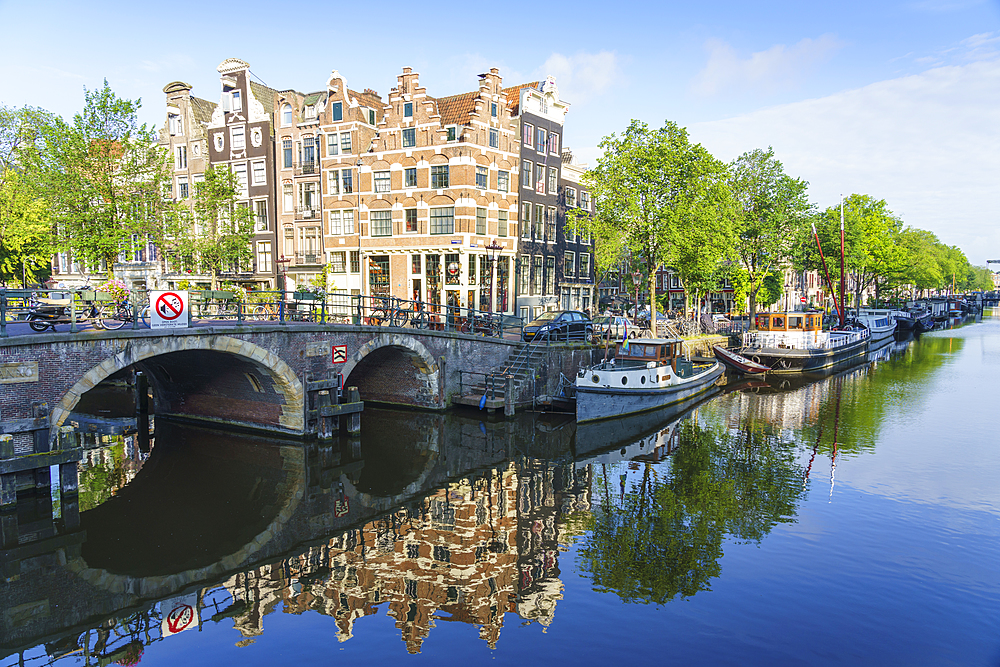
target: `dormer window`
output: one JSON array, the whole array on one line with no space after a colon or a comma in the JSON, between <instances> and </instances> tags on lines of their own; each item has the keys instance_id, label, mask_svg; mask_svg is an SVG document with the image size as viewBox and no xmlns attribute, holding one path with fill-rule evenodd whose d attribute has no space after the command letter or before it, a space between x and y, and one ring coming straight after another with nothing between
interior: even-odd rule
<instances>
[{"instance_id":1,"label":"dormer window","mask_svg":"<svg viewBox=\"0 0 1000 667\"><path fill-rule=\"evenodd\" d=\"M284 127L291 126L293 122L293 112L291 106L286 104L281 107L281 125Z\"/></svg>"},{"instance_id":2,"label":"dormer window","mask_svg":"<svg viewBox=\"0 0 1000 667\"><path fill-rule=\"evenodd\" d=\"M315 119L317 114L315 105L307 105L305 108L305 119Z\"/></svg>"},{"instance_id":3,"label":"dormer window","mask_svg":"<svg viewBox=\"0 0 1000 667\"><path fill-rule=\"evenodd\" d=\"M450 126L446 128L447 130L447 141L451 142L457 140L457 126Z\"/></svg>"}]
</instances>

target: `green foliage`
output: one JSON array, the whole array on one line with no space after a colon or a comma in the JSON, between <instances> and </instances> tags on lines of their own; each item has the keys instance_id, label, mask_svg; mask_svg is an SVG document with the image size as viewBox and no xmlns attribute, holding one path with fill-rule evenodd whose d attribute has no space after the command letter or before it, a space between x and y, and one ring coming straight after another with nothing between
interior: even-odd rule
<instances>
[{"instance_id":1,"label":"green foliage","mask_svg":"<svg viewBox=\"0 0 1000 667\"><path fill-rule=\"evenodd\" d=\"M772 271L764 276L757 297L760 304L767 307L778 302L783 294L783 274L779 271Z\"/></svg>"},{"instance_id":2,"label":"green foliage","mask_svg":"<svg viewBox=\"0 0 1000 667\"><path fill-rule=\"evenodd\" d=\"M655 294L655 270L662 265L677 266L686 283L685 272L694 283L707 274L703 266L713 263L712 253L724 245L720 240L727 194L724 166L699 145L690 145L686 130L669 121L660 129L652 129L635 119L621 135L613 134L603 139L600 145L604 152L596 167L583 176L592 193L595 210L593 215L574 210L566 225L567 233L590 235L596 241L595 260L599 273L616 266L626 266L639 271L648 282L651 302ZM702 257L691 251L701 241Z\"/></svg>"},{"instance_id":3,"label":"green foliage","mask_svg":"<svg viewBox=\"0 0 1000 667\"><path fill-rule=\"evenodd\" d=\"M45 281L50 272L53 243L49 213L43 201L39 200L30 186L24 183L22 177L13 168L3 172L3 179L0 183L0 279L5 284L13 282L30 284Z\"/></svg>"},{"instance_id":4,"label":"green foliage","mask_svg":"<svg viewBox=\"0 0 1000 667\"><path fill-rule=\"evenodd\" d=\"M169 176L166 151L156 145L156 138L151 126L138 124L137 116L141 102L117 98L105 80L102 90L86 91L84 110L69 123L58 117L42 129L44 144L36 154L25 156L25 165L46 201L58 231L61 249L72 251L75 258L93 267L105 262L110 275L119 253L131 247L133 236L161 238L163 221L170 207L161 194Z\"/></svg>"},{"instance_id":5,"label":"green foliage","mask_svg":"<svg viewBox=\"0 0 1000 667\"><path fill-rule=\"evenodd\" d=\"M852 279L855 289L855 306L859 305L862 292L871 286L875 287L877 296L881 289L898 283L905 272L907 257L900 243L903 222L889 210L885 200L877 200L868 195L852 194L843 201L845 273ZM824 252L831 278L836 283L840 278L840 238L841 206L833 206L814 217L814 224ZM800 246L796 264L800 267L822 271L823 267L819 252L812 238L812 231L803 229L800 234Z\"/></svg>"},{"instance_id":6,"label":"green foliage","mask_svg":"<svg viewBox=\"0 0 1000 667\"><path fill-rule=\"evenodd\" d=\"M807 182L787 176L780 161L775 158L772 148L766 150L756 149L743 154L730 164L730 185L735 203L733 217L735 244L735 252L742 270L751 317L755 313L757 300L770 298L774 294L773 287L765 287L765 283L774 272L786 265L812 207L806 198ZM761 296L761 290L766 290L766 294Z\"/></svg>"},{"instance_id":7,"label":"green foliage","mask_svg":"<svg viewBox=\"0 0 1000 667\"><path fill-rule=\"evenodd\" d=\"M240 196L240 184L235 174L223 166L211 166L205 171L204 181L198 184L194 193L194 218L183 211L178 215L181 222L168 251L183 268L197 267L212 275L212 289L217 289L219 274L225 272L237 272L252 262L253 216L250 207L236 203Z\"/></svg>"},{"instance_id":8,"label":"green foliage","mask_svg":"<svg viewBox=\"0 0 1000 667\"><path fill-rule=\"evenodd\" d=\"M663 604L676 597L689 597L710 587L710 581L721 573L722 543L729 538L758 543L776 524L792 520L801 491L802 470L795 462L793 447L783 444L766 423L745 417L738 432L729 431L722 423L711 427L691 418L678 425L679 445L665 473L662 468L654 472L647 462L641 481L615 495L611 489L606 468L596 480L594 494L599 503L591 521L590 534L580 549L580 569L590 574L596 589L616 592L624 601ZM617 469L610 470L611 476L617 477Z\"/></svg>"}]
</instances>

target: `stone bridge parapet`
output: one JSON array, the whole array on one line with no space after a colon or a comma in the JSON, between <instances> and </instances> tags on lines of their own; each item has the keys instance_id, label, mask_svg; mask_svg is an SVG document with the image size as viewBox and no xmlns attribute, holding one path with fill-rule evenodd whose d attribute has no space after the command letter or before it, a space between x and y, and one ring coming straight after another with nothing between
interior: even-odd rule
<instances>
[{"instance_id":1,"label":"stone bridge parapet","mask_svg":"<svg viewBox=\"0 0 1000 667\"><path fill-rule=\"evenodd\" d=\"M155 413L186 416L298 435L308 435L306 383L334 379L341 373L346 385L358 386L363 400L436 410L448 408L459 388L459 370L485 372L504 362L518 342L449 332L421 331L370 326L252 324L248 325L200 327L166 332L151 330L37 334L4 339L0 349L0 422L37 417L39 404L48 407L52 429L64 425L82 396L105 380L123 378L136 369L148 375Z\"/></svg>"}]
</instances>

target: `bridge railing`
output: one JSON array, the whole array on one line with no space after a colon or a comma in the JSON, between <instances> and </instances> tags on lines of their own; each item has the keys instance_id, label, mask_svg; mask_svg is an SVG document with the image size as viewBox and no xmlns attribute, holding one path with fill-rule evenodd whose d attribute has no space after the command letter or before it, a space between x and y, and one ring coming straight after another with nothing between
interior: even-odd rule
<instances>
[{"instance_id":1,"label":"bridge railing","mask_svg":"<svg viewBox=\"0 0 1000 667\"><path fill-rule=\"evenodd\" d=\"M188 290L188 309L191 322L221 321L236 324L260 322L288 323L293 322L401 327L475 334L489 337L522 339L523 320L515 316L463 307L400 299L396 297L351 294L346 291L251 291L244 295L230 290ZM100 329L98 302L112 300L109 295L93 290L47 289L7 290L0 288L0 337L8 336L7 325L26 321L39 304L38 299L69 300L64 313L54 324L69 324L71 333L90 324ZM149 291L134 290L123 300L116 302L115 316L120 320L114 328L149 328Z\"/></svg>"}]
</instances>

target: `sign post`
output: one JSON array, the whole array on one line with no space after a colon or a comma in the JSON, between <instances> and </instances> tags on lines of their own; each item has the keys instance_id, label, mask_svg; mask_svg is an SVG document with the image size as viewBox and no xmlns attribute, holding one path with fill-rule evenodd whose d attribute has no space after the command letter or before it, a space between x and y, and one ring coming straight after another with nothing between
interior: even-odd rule
<instances>
[{"instance_id":1,"label":"sign post","mask_svg":"<svg viewBox=\"0 0 1000 667\"><path fill-rule=\"evenodd\" d=\"M159 329L188 328L188 316L189 300L187 291L155 291L150 293L150 329Z\"/></svg>"}]
</instances>

